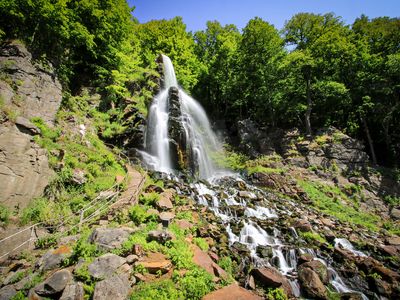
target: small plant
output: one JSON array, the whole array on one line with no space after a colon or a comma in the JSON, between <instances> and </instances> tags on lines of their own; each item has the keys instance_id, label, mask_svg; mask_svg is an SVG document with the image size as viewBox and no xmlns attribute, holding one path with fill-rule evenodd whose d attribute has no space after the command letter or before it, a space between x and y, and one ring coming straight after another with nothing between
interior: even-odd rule
<instances>
[{"instance_id":1,"label":"small plant","mask_svg":"<svg viewBox=\"0 0 400 300\"><path fill-rule=\"evenodd\" d=\"M129 216L132 221L137 225L139 225L145 222L148 217L148 215L146 211L142 206L138 205L133 205L129 210Z\"/></svg>"},{"instance_id":2,"label":"small plant","mask_svg":"<svg viewBox=\"0 0 400 300\"><path fill-rule=\"evenodd\" d=\"M11 278L9 282L11 284L12 284L19 282L23 277L24 279L25 273L24 271L23 271L19 271L15 273Z\"/></svg>"},{"instance_id":3,"label":"small plant","mask_svg":"<svg viewBox=\"0 0 400 300\"><path fill-rule=\"evenodd\" d=\"M88 238L91 232L90 230L84 230L81 234L81 236L77 242L76 243L73 249L72 255L64 261L64 265L68 266L72 265L76 263L81 259L84 259L85 261L89 261L98 256L102 254L102 252L98 250L97 246L88 242Z\"/></svg>"},{"instance_id":4,"label":"small plant","mask_svg":"<svg viewBox=\"0 0 400 300\"><path fill-rule=\"evenodd\" d=\"M215 284L213 281L213 276L204 270L196 266L192 269L186 272L184 276L176 276L172 279L178 284L180 290L182 290L184 294L184 299L201 299L210 292L215 289Z\"/></svg>"},{"instance_id":5,"label":"small plant","mask_svg":"<svg viewBox=\"0 0 400 300\"><path fill-rule=\"evenodd\" d=\"M0 226L3 226L8 224L10 215L11 214L9 208L2 204L0 204Z\"/></svg>"},{"instance_id":6,"label":"small plant","mask_svg":"<svg viewBox=\"0 0 400 300\"><path fill-rule=\"evenodd\" d=\"M184 295L183 292L177 289L175 284L172 280L168 279L167 280L163 280L152 282L147 283L141 282L135 287L133 292L130 297L130 300L151 300L155 299L160 300L173 300L184 299Z\"/></svg>"},{"instance_id":7,"label":"small plant","mask_svg":"<svg viewBox=\"0 0 400 300\"><path fill-rule=\"evenodd\" d=\"M51 235L46 237L40 238L35 242L35 247L39 249L44 249L49 248L53 246L57 245L57 238L55 235Z\"/></svg>"},{"instance_id":8,"label":"small plant","mask_svg":"<svg viewBox=\"0 0 400 300\"><path fill-rule=\"evenodd\" d=\"M208 251L209 247L209 246L205 239L204 239L200 237L195 237L193 240L193 241L200 249L204 251Z\"/></svg>"},{"instance_id":9,"label":"small plant","mask_svg":"<svg viewBox=\"0 0 400 300\"><path fill-rule=\"evenodd\" d=\"M283 290L284 289L278 288L274 288L276 289L268 289L266 297L266 299L271 300L286 300L288 299L286 295Z\"/></svg>"},{"instance_id":10,"label":"small plant","mask_svg":"<svg viewBox=\"0 0 400 300\"><path fill-rule=\"evenodd\" d=\"M155 206L157 202L160 198L160 196L159 194L155 192L150 192L152 193L145 193L140 195L139 200L143 205L151 206Z\"/></svg>"},{"instance_id":11,"label":"small plant","mask_svg":"<svg viewBox=\"0 0 400 300\"><path fill-rule=\"evenodd\" d=\"M370 274L369 274L366 276L374 279L378 279L378 280L382 279L382 276L379 274L375 272Z\"/></svg>"}]
</instances>

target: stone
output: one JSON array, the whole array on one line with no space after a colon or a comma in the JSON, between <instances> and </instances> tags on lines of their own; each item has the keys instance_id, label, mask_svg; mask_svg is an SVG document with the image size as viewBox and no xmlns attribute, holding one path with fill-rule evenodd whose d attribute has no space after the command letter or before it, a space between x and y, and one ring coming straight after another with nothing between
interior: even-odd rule
<instances>
[{"instance_id":1,"label":"stone","mask_svg":"<svg viewBox=\"0 0 400 300\"><path fill-rule=\"evenodd\" d=\"M130 289L130 283L125 276L114 275L110 277L97 283L96 284L93 297L93 300L123 300L127 299L128 294Z\"/></svg>"},{"instance_id":2,"label":"stone","mask_svg":"<svg viewBox=\"0 0 400 300\"><path fill-rule=\"evenodd\" d=\"M56 249L49 250L49 251L44 254L38 262L37 265L40 269L41 270L45 271L54 269L61 266L63 260L70 256L72 253L72 249L66 245L62 245Z\"/></svg>"},{"instance_id":3,"label":"stone","mask_svg":"<svg viewBox=\"0 0 400 300\"><path fill-rule=\"evenodd\" d=\"M96 279L102 279L106 278L112 274L114 273L114 271L124 264L126 261L125 259L117 255L111 253L107 253L95 259L88 267L89 274Z\"/></svg>"},{"instance_id":4,"label":"stone","mask_svg":"<svg viewBox=\"0 0 400 300\"><path fill-rule=\"evenodd\" d=\"M24 132L31 135L36 135L41 133L40 129L30 122L29 120L24 117L20 116L18 116L15 121L15 125L18 127L21 132Z\"/></svg>"},{"instance_id":5,"label":"stone","mask_svg":"<svg viewBox=\"0 0 400 300\"><path fill-rule=\"evenodd\" d=\"M71 283L66 286L59 300L84 300L84 293L83 284L80 282L72 283Z\"/></svg>"},{"instance_id":6,"label":"stone","mask_svg":"<svg viewBox=\"0 0 400 300\"><path fill-rule=\"evenodd\" d=\"M312 229L311 223L304 219L299 219L301 220L297 220L293 225L293 227L300 231L305 232L310 232Z\"/></svg>"},{"instance_id":7,"label":"stone","mask_svg":"<svg viewBox=\"0 0 400 300\"><path fill-rule=\"evenodd\" d=\"M313 260L313 256L311 254L305 253L303 254L301 254L298 258L298 262L297 260L298 265L300 265L304 263L309 262Z\"/></svg>"},{"instance_id":8,"label":"stone","mask_svg":"<svg viewBox=\"0 0 400 300\"><path fill-rule=\"evenodd\" d=\"M170 232L167 230L153 230L148 233L148 238L147 236L148 241L156 241L159 243L164 244L168 241L172 240L175 238L174 234Z\"/></svg>"},{"instance_id":9,"label":"stone","mask_svg":"<svg viewBox=\"0 0 400 300\"><path fill-rule=\"evenodd\" d=\"M172 212L161 212L159 216L160 219L164 227L167 227L175 216Z\"/></svg>"},{"instance_id":10,"label":"stone","mask_svg":"<svg viewBox=\"0 0 400 300\"><path fill-rule=\"evenodd\" d=\"M292 290L288 281L278 270L272 267L265 267L261 268L257 268L252 270L250 274L251 275L252 275L257 282L263 286L273 288L277 288L282 287L288 297L290 298L293 294Z\"/></svg>"},{"instance_id":11,"label":"stone","mask_svg":"<svg viewBox=\"0 0 400 300\"><path fill-rule=\"evenodd\" d=\"M309 268L305 267L301 268L300 266L298 273L298 277L301 284L302 290L304 291L305 295L312 298L321 299L328 299L327 296L327 290L316 272Z\"/></svg>"},{"instance_id":12,"label":"stone","mask_svg":"<svg viewBox=\"0 0 400 300\"><path fill-rule=\"evenodd\" d=\"M150 252L144 257L135 263L135 266L140 265L147 269L150 274L158 274L156 273L160 272L163 274L167 273L170 269L171 269L172 265L171 261L166 258L164 254L158 253L154 253Z\"/></svg>"},{"instance_id":13,"label":"stone","mask_svg":"<svg viewBox=\"0 0 400 300\"><path fill-rule=\"evenodd\" d=\"M17 292L15 288L11 285L7 285L0 289L0 300L8 300L12 298Z\"/></svg>"},{"instance_id":14,"label":"stone","mask_svg":"<svg viewBox=\"0 0 400 300\"><path fill-rule=\"evenodd\" d=\"M252 292L247 290L242 287L238 286L238 285L234 283L232 284L227 286L221 289L215 291L208 294L201 299L206 300L259 300L263 299L263 298L257 295Z\"/></svg>"},{"instance_id":15,"label":"stone","mask_svg":"<svg viewBox=\"0 0 400 300\"><path fill-rule=\"evenodd\" d=\"M2 203L11 208L17 207L21 210L26 207L31 199L42 195L44 190L54 173L49 167L48 160L47 151L41 148L35 143L30 135L21 132L15 127L7 127L0 124L0 199L5 199Z\"/></svg>"},{"instance_id":16,"label":"stone","mask_svg":"<svg viewBox=\"0 0 400 300\"><path fill-rule=\"evenodd\" d=\"M53 295L59 293L64 290L68 283L72 281L73 277L70 271L66 269L65 269L58 271L51 276L42 283L35 287L34 289L37 294L41 296L48 296Z\"/></svg>"},{"instance_id":17,"label":"stone","mask_svg":"<svg viewBox=\"0 0 400 300\"><path fill-rule=\"evenodd\" d=\"M400 244L400 237L398 236L394 236L396 237L390 237L386 238L386 243L390 245L399 246Z\"/></svg>"},{"instance_id":18,"label":"stone","mask_svg":"<svg viewBox=\"0 0 400 300\"><path fill-rule=\"evenodd\" d=\"M258 245L256 249L256 253L262 258L271 258L273 256L273 252L271 247L267 246Z\"/></svg>"},{"instance_id":19,"label":"stone","mask_svg":"<svg viewBox=\"0 0 400 300\"><path fill-rule=\"evenodd\" d=\"M238 192L239 197L250 199L255 200L253 199L257 199L257 197L254 193L247 191L239 191L239 194Z\"/></svg>"},{"instance_id":20,"label":"stone","mask_svg":"<svg viewBox=\"0 0 400 300\"><path fill-rule=\"evenodd\" d=\"M304 268L309 268L313 270L313 271L317 273L320 279L324 284L328 284L329 282L328 270L327 268L321 261L317 260L311 260L313 261L306 262L301 265L300 265L299 269Z\"/></svg>"},{"instance_id":21,"label":"stone","mask_svg":"<svg viewBox=\"0 0 400 300\"><path fill-rule=\"evenodd\" d=\"M340 300L361 300L365 299L360 295L362 294L355 292L347 292L345 293L341 293L340 296Z\"/></svg>"},{"instance_id":22,"label":"stone","mask_svg":"<svg viewBox=\"0 0 400 300\"><path fill-rule=\"evenodd\" d=\"M124 242L128 240L130 234L134 232L133 228L125 227L119 228L96 228L92 233L89 238L89 242L97 245L98 249L105 251L120 248Z\"/></svg>"},{"instance_id":23,"label":"stone","mask_svg":"<svg viewBox=\"0 0 400 300\"><path fill-rule=\"evenodd\" d=\"M30 300L39 300L46 299L40 296L35 292L34 288L33 288L29 290L28 297L27 299Z\"/></svg>"},{"instance_id":24,"label":"stone","mask_svg":"<svg viewBox=\"0 0 400 300\"><path fill-rule=\"evenodd\" d=\"M166 190L160 194L160 198L157 203L157 205L160 209L169 210L173 208L173 205L171 200L174 197L175 193L173 190L169 189L170 190Z\"/></svg>"},{"instance_id":25,"label":"stone","mask_svg":"<svg viewBox=\"0 0 400 300\"><path fill-rule=\"evenodd\" d=\"M188 229L193 228L194 225L187 220L182 219L180 220L176 220L174 221L180 229Z\"/></svg>"},{"instance_id":26,"label":"stone","mask_svg":"<svg viewBox=\"0 0 400 300\"><path fill-rule=\"evenodd\" d=\"M400 208L393 208L390 212L390 216L395 220L400 220Z\"/></svg>"},{"instance_id":27,"label":"stone","mask_svg":"<svg viewBox=\"0 0 400 300\"><path fill-rule=\"evenodd\" d=\"M139 260L139 257L136 255L132 254L126 257L126 261L128 264L132 264Z\"/></svg>"},{"instance_id":28,"label":"stone","mask_svg":"<svg viewBox=\"0 0 400 300\"><path fill-rule=\"evenodd\" d=\"M80 169L74 169L73 172L71 180L74 183L78 185L80 185L84 184L87 180L86 175L84 170Z\"/></svg>"}]
</instances>

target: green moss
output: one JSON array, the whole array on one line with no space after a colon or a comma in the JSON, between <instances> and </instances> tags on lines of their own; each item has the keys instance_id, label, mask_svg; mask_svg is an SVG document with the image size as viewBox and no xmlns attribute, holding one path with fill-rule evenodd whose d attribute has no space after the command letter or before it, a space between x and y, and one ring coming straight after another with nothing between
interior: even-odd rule
<instances>
[{"instance_id":1,"label":"green moss","mask_svg":"<svg viewBox=\"0 0 400 300\"><path fill-rule=\"evenodd\" d=\"M284 291L280 288L274 288L276 289L269 288L266 295L266 299L271 300L286 300L288 299Z\"/></svg>"},{"instance_id":2,"label":"green moss","mask_svg":"<svg viewBox=\"0 0 400 300\"><path fill-rule=\"evenodd\" d=\"M284 173L284 169L278 168L270 168L258 165L257 166L247 167L248 174L250 175L256 173L266 173L270 174L271 173L278 174L282 174Z\"/></svg>"},{"instance_id":3,"label":"green moss","mask_svg":"<svg viewBox=\"0 0 400 300\"><path fill-rule=\"evenodd\" d=\"M299 235L308 242L311 243L315 242L316 241L322 243L326 243L326 242L325 238L324 238L317 233L313 232L299 232Z\"/></svg>"}]
</instances>

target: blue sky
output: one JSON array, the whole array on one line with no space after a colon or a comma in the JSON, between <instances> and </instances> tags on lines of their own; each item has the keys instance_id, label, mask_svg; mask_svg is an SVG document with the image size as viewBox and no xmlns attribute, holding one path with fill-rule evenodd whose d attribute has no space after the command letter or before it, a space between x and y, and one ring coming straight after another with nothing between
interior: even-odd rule
<instances>
[{"instance_id":1,"label":"blue sky","mask_svg":"<svg viewBox=\"0 0 400 300\"><path fill-rule=\"evenodd\" d=\"M136 6L134 16L142 23L155 19L169 19L177 16L181 16L189 31L205 30L207 20L217 20L222 24L233 24L242 29L250 19L256 16L260 17L272 24L279 29L283 27L285 20L289 19L295 14L301 12L323 13L332 12L342 17L346 24L351 24L358 17L362 14L364 14L371 18L381 16L400 17L400 0L128 0L130 6Z\"/></svg>"}]
</instances>

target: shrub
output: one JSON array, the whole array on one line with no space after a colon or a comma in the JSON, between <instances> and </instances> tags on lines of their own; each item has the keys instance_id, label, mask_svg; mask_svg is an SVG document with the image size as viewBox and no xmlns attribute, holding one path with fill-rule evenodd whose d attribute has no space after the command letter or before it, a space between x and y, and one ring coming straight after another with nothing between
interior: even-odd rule
<instances>
[{"instance_id":1,"label":"shrub","mask_svg":"<svg viewBox=\"0 0 400 300\"><path fill-rule=\"evenodd\" d=\"M208 251L209 247L209 246L205 239L204 239L200 237L195 237L193 240L193 241L200 249L204 251Z\"/></svg>"},{"instance_id":2,"label":"shrub","mask_svg":"<svg viewBox=\"0 0 400 300\"><path fill-rule=\"evenodd\" d=\"M284 289L278 288L274 288L276 289L269 289L266 296L266 299L271 300L286 300L288 299L286 295L283 290Z\"/></svg>"},{"instance_id":3,"label":"shrub","mask_svg":"<svg viewBox=\"0 0 400 300\"><path fill-rule=\"evenodd\" d=\"M183 292L177 289L174 282L169 279L163 280L147 283L141 281L135 288L130 298L132 300L155 300L153 299L162 300L173 300L184 299L184 295Z\"/></svg>"},{"instance_id":4,"label":"shrub","mask_svg":"<svg viewBox=\"0 0 400 300\"><path fill-rule=\"evenodd\" d=\"M9 208L2 204L0 204L0 226L5 225L7 225L9 221L10 213L10 212Z\"/></svg>"},{"instance_id":5,"label":"shrub","mask_svg":"<svg viewBox=\"0 0 400 300\"><path fill-rule=\"evenodd\" d=\"M160 195L159 194L155 192L150 192L152 193L144 193L140 195L139 200L143 205L151 206L155 206L157 202L160 199Z\"/></svg>"},{"instance_id":6,"label":"shrub","mask_svg":"<svg viewBox=\"0 0 400 300\"><path fill-rule=\"evenodd\" d=\"M213 276L203 269L202 269L197 266L185 273L185 275L181 277L179 276L175 276L174 280L177 284L184 294L184 299L201 299L210 292L215 289L215 284L213 281Z\"/></svg>"}]
</instances>

